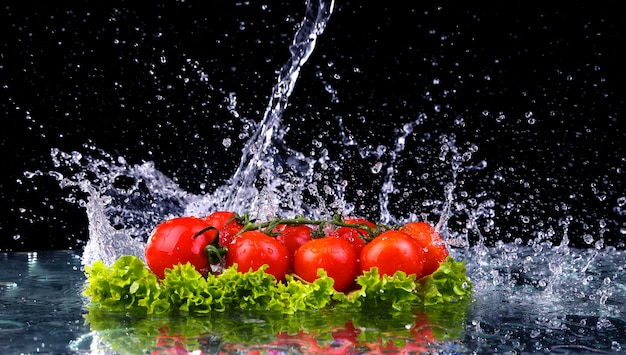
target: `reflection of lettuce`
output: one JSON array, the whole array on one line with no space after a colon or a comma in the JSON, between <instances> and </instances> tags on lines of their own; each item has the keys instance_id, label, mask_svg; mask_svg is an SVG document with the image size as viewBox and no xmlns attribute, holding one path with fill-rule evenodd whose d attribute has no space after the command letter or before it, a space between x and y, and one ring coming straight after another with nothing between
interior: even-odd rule
<instances>
[{"instance_id":1,"label":"reflection of lettuce","mask_svg":"<svg viewBox=\"0 0 626 355\"><path fill-rule=\"evenodd\" d=\"M383 308L396 311L410 309L418 305L432 305L470 299L472 284L466 276L464 262L456 262L449 256L434 274L417 281L414 276L399 272L392 276L380 277L377 270L373 269L357 278L357 290L344 294L333 289L333 280L321 269L318 279L311 283L305 282L289 275L284 282L278 282L262 268L253 272L239 273L235 267L228 268L223 273L205 278L189 264L176 266L165 273L165 278L159 281L155 275L147 269L143 261L133 256L123 256L109 267L98 261L86 267L87 283L83 294L91 298L90 309L130 312L141 314L171 314L180 312L197 314L234 310L273 311L285 314L292 314L299 311L321 309L330 306L349 309L360 308Z\"/></svg>"},{"instance_id":2,"label":"reflection of lettuce","mask_svg":"<svg viewBox=\"0 0 626 355\"><path fill-rule=\"evenodd\" d=\"M211 312L204 314L170 314L166 316L149 315L141 316L129 313L105 312L100 309L90 309L85 318L92 331L108 349L120 354L144 354L156 350L174 349L192 351L201 350L205 353L246 353L251 349L266 349L263 353L309 353L304 349L293 349L313 340L318 346L338 346L343 345L333 340L333 332L343 329L348 324L357 330L353 353L366 353L366 344L387 344L391 341L398 347L407 343L419 341L412 332L413 327L422 326L432 330L434 343L428 345L450 351L453 345L439 342L453 342L461 337L469 302L457 302L452 304L431 306L420 306L405 312L389 312L385 309L375 308L352 311L328 307L321 310L299 311L288 315L278 312L264 311ZM285 334L292 335L291 342L284 342ZM284 349L284 352L272 352L267 349Z\"/></svg>"}]
</instances>

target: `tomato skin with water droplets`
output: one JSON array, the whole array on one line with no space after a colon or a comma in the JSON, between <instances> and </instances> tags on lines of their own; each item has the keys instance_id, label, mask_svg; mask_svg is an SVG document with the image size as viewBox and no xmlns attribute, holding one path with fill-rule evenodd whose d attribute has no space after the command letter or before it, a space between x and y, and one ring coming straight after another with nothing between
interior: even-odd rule
<instances>
[{"instance_id":1,"label":"tomato skin with water droplets","mask_svg":"<svg viewBox=\"0 0 626 355\"><path fill-rule=\"evenodd\" d=\"M449 254L446 246L440 234L436 232L434 228L429 224L425 222L409 222L399 229L408 234L416 240L422 247L424 251L424 266L422 272L421 277L427 276L431 274L439 268L441 262L445 260Z\"/></svg>"},{"instance_id":2,"label":"tomato skin with water droplets","mask_svg":"<svg viewBox=\"0 0 626 355\"><path fill-rule=\"evenodd\" d=\"M290 261L292 267L295 253L299 247L312 239L311 233L313 232L313 229L307 225L288 225L282 224L274 228L273 232L279 234L276 238L288 248L290 256Z\"/></svg>"},{"instance_id":3,"label":"tomato skin with water droplets","mask_svg":"<svg viewBox=\"0 0 626 355\"><path fill-rule=\"evenodd\" d=\"M336 236L348 240L353 246L358 256L366 243L366 239L370 237L367 229L354 227L342 226L328 235L332 236ZM358 224L366 226L370 228L374 228L375 224L367 219L358 217L351 217L344 219L343 223L350 224Z\"/></svg>"},{"instance_id":4,"label":"tomato skin with water droplets","mask_svg":"<svg viewBox=\"0 0 626 355\"><path fill-rule=\"evenodd\" d=\"M258 230L252 230L243 233L236 237L228 247L228 252L226 256L226 267L230 267L237 263L238 271L244 273L251 270L255 271L265 264L269 265L264 271L272 275L279 281L284 279L290 267L290 262L289 251L287 247L275 238L268 235Z\"/></svg>"},{"instance_id":5,"label":"tomato skin with water droplets","mask_svg":"<svg viewBox=\"0 0 626 355\"><path fill-rule=\"evenodd\" d=\"M414 274L420 276L422 272L424 263L424 252L422 247L409 235L403 232L395 230L389 230L379 235L363 247L360 257L360 268L362 272L368 271L373 267L377 267L380 275L387 275L392 276L397 271L404 271L407 275Z\"/></svg>"},{"instance_id":6,"label":"tomato skin with water droplets","mask_svg":"<svg viewBox=\"0 0 626 355\"><path fill-rule=\"evenodd\" d=\"M312 240L302 245L296 252L294 256L294 272L303 279L309 282L313 282L318 277L317 272L318 268L324 269L329 277L335 281L333 287L338 291L343 291L352 284L357 274L358 268L357 254L354 247L348 240L332 236Z\"/></svg>"},{"instance_id":7,"label":"tomato skin with water droplets","mask_svg":"<svg viewBox=\"0 0 626 355\"><path fill-rule=\"evenodd\" d=\"M207 224L214 227L219 233L219 238L218 242L220 246L224 247L229 245L232 241L235 236L243 227L236 219L237 215L233 212L227 211L216 211L204 218Z\"/></svg>"},{"instance_id":8,"label":"tomato skin with water droplets","mask_svg":"<svg viewBox=\"0 0 626 355\"><path fill-rule=\"evenodd\" d=\"M201 234L197 234L209 226L203 219L195 217L178 217L166 221L156 226L153 230L146 245L145 252L146 263L152 272L153 272L160 278L164 277L165 269L169 269L178 264L183 264L190 263L202 274L206 276L210 269L209 260L205 252L206 246L210 244L218 233L214 230L207 230Z\"/></svg>"}]
</instances>

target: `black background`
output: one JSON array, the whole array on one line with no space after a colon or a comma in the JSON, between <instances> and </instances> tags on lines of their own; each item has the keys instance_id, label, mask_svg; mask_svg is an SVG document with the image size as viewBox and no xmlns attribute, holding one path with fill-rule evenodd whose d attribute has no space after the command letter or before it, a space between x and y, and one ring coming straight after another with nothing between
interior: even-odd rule
<instances>
[{"instance_id":1,"label":"black background","mask_svg":"<svg viewBox=\"0 0 626 355\"><path fill-rule=\"evenodd\" d=\"M465 191L488 191L497 204L496 228L490 231L503 240L532 238L537 230L564 226L559 222L572 216L568 232L573 244L585 246L584 234L623 247L626 209L618 200L626 195L625 181L626 158L624 120L624 16L615 2L597 2L575 6L540 5L505 1L479 5L427 1L411 4L339 2L309 62L304 67L284 119L292 127L287 139L306 148L314 137L330 147L337 144L335 118L340 116L357 139L373 146L390 143L401 124L413 121L420 113L426 117L419 130L430 135L454 134L460 145L476 144L479 149L472 159L488 162L481 178L463 180ZM78 248L87 237L87 221L82 208L63 199L66 195L51 178L25 178L24 171L51 170L50 148L79 152L95 147L126 158L131 163L150 161L188 191L203 193L226 182L236 167L245 139L236 138L247 120L259 121L265 111L278 71L289 57L288 47L306 6L299 2L268 4L252 2L177 1L141 3L130 1L81 1L70 5L51 2L34 6L26 2L8 1L0 12L0 117L2 123L0 156L3 166L0 182L0 251ZM354 155L346 157L344 176L357 179L363 167ZM226 100L232 92L237 96L236 112L245 119L234 117ZM234 136L232 146L224 148L222 138ZM375 208L366 207L360 212L376 216ZM304 118L314 112L321 125ZM375 194L364 205L377 205Z\"/></svg>"}]
</instances>

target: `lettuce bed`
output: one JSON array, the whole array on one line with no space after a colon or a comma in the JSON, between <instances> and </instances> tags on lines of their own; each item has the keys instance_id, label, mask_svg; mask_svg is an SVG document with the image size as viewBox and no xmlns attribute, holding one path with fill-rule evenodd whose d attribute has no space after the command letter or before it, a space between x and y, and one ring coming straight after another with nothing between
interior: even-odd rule
<instances>
[{"instance_id":1,"label":"lettuce bed","mask_svg":"<svg viewBox=\"0 0 626 355\"><path fill-rule=\"evenodd\" d=\"M232 311L268 311L291 314L301 311L316 310L331 307L354 310L368 308L385 309L398 311L409 310L419 305L427 306L469 300L472 294L472 283L466 275L465 262L460 262L448 257L433 274L418 280L413 276L398 271L394 276L379 276L378 270L374 268L358 277L353 291L345 293L333 290L333 281L322 269L318 271L319 278L310 284L289 274L284 282L278 282L262 268L253 272L240 273L234 266L217 275L210 274L206 279L190 264L180 265L166 271L165 278L161 280L147 268L142 260L134 256L122 256L110 267L99 261L85 267L87 283L83 294L90 298L88 309L111 312L127 312L150 315L161 315L185 313L192 314Z\"/></svg>"}]
</instances>

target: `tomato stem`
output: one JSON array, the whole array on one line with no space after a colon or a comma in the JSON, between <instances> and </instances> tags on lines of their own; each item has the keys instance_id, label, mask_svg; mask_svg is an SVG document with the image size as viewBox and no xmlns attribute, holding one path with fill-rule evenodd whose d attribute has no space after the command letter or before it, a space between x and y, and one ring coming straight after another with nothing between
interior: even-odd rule
<instances>
[{"instance_id":1,"label":"tomato stem","mask_svg":"<svg viewBox=\"0 0 626 355\"><path fill-rule=\"evenodd\" d=\"M201 235L210 230L214 230L219 233L219 232L215 227L211 226L207 226L199 231L195 234L193 235L192 239L194 239Z\"/></svg>"},{"instance_id":2,"label":"tomato stem","mask_svg":"<svg viewBox=\"0 0 626 355\"><path fill-rule=\"evenodd\" d=\"M227 254L228 249L223 247L218 247L213 244L210 244L205 247L205 253L209 259L209 263L213 265L218 263L223 266L225 265L225 261L223 257Z\"/></svg>"},{"instance_id":3,"label":"tomato stem","mask_svg":"<svg viewBox=\"0 0 626 355\"><path fill-rule=\"evenodd\" d=\"M280 225L316 225L319 227L312 232L312 237L321 237L325 235L324 230L325 226L330 225L338 227L348 227L361 229L367 231L367 236L362 236L365 240L370 240L386 230L392 229L385 225L379 224L372 227L367 224L362 222L354 223L348 223L344 221L340 214L336 214L332 220L309 219L301 215L297 215L292 218L283 218L277 217L264 222L256 223L252 220L246 215L237 220L244 222L244 227L240 230L238 234L248 231L255 230L259 230L271 236L276 236L280 234L273 230Z\"/></svg>"}]
</instances>

